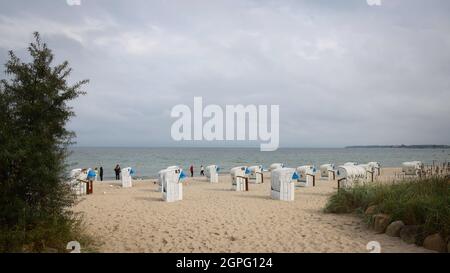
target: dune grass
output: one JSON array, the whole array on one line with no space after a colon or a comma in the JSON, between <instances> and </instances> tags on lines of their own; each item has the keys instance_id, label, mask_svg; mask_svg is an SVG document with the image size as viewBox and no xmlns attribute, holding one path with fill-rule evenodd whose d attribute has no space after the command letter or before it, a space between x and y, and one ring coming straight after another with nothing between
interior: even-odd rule
<instances>
[{"instance_id":1,"label":"dune grass","mask_svg":"<svg viewBox=\"0 0 450 273\"><path fill-rule=\"evenodd\" d=\"M12 228L0 228L0 252L46 252L50 250L61 253L70 252L65 248L70 241L75 241L79 242L83 252L96 252L97 250L94 238L85 233L86 225L82 217L72 214L68 217L59 215L47 216L41 219L41 221L31 225L19 224Z\"/></svg>"},{"instance_id":2,"label":"dune grass","mask_svg":"<svg viewBox=\"0 0 450 273\"><path fill-rule=\"evenodd\" d=\"M450 236L450 177L442 178L435 177L415 180L409 180L388 184L373 183L369 184L358 185L348 189L342 189L329 198L325 208L325 212L332 213L358 213L362 214L369 206L376 205L375 213L383 213L388 214L392 217L392 221L401 220L407 225L421 225L426 234L440 233L445 237Z\"/></svg>"}]
</instances>

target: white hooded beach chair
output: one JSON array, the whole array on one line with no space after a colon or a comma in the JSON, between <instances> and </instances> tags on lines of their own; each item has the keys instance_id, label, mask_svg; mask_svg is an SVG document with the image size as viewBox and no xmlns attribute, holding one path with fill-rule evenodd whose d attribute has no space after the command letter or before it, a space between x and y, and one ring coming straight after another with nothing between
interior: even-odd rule
<instances>
[{"instance_id":1,"label":"white hooded beach chair","mask_svg":"<svg viewBox=\"0 0 450 273\"><path fill-rule=\"evenodd\" d=\"M350 165L342 165L344 166L339 166L337 170L337 175L338 189L343 188L347 188L352 187L354 183L362 182L366 182L367 174L366 169L360 166Z\"/></svg>"},{"instance_id":2,"label":"white hooded beach chair","mask_svg":"<svg viewBox=\"0 0 450 273\"><path fill-rule=\"evenodd\" d=\"M424 168L424 164L420 161L412 161L410 162L406 162L402 163L402 172L406 175L413 175L420 176L423 171Z\"/></svg>"},{"instance_id":3,"label":"white hooded beach chair","mask_svg":"<svg viewBox=\"0 0 450 273\"><path fill-rule=\"evenodd\" d=\"M294 183L298 178L298 174L294 168L279 168L272 171L271 180L271 198L276 200L289 201L294 201L295 197L295 187Z\"/></svg>"},{"instance_id":4,"label":"white hooded beach chair","mask_svg":"<svg viewBox=\"0 0 450 273\"><path fill-rule=\"evenodd\" d=\"M208 178L210 183L218 183L219 181L219 176L218 171L219 173L219 167L216 165L210 165L205 168L205 174L207 178Z\"/></svg>"},{"instance_id":5,"label":"white hooded beach chair","mask_svg":"<svg viewBox=\"0 0 450 273\"><path fill-rule=\"evenodd\" d=\"M132 187L132 175L134 174L134 170L131 167L121 168L122 179L121 180L123 189L124 188L128 188Z\"/></svg>"},{"instance_id":6,"label":"white hooded beach chair","mask_svg":"<svg viewBox=\"0 0 450 273\"><path fill-rule=\"evenodd\" d=\"M235 167L230 170L231 179L232 185L232 189L236 191L248 191L248 177L249 171L247 167L248 166L238 166L240 167Z\"/></svg>"},{"instance_id":7,"label":"white hooded beach chair","mask_svg":"<svg viewBox=\"0 0 450 273\"><path fill-rule=\"evenodd\" d=\"M249 179L251 179L257 184L263 183L263 169L261 165L257 165L259 166L252 166L248 167L249 173Z\"/></svg>"},{"instance_id":8,"label":"white hooded beach chair","mask_svg":"<svg viewBox=\"0 0 450 273\"><path fill-rule=\"evenodd\" d=\"M76 195L86 195L87 193L87 170L84 170L80 168L75 169L71 170L70 175L69 185Z\"/></svg>"},{"instance_id":9,"label":"white hooded beach chair","mask_svg":"<svg viewBox=\"0 0 450 273\"><path fill-rule=\"evenodd\" d=\"M324 178L328 180L329 181L331 181L335 179L335 174L336 170L335 169L335 165L333 164L324 164L320 166L320 173L321 179Z\"/></svg>"},{"instance_id":10,"label":"white hooded beach chair","mask_svg":"<svg viewBox=\"0 0 450 273\"><path fill-rule=\"evenodd\" d=\"M172 202L179 201L183 199L183 191L182 182L186 176L181 168L168 168L161 172L162 192L163 196L163 200L167 202Z\"/></svg>"},{"instance_id":11,"label":"white hooded beach chair","mask_svg":"<svg viewBox=\"0 0 450 273\"><path fill-rule=\"evenodd\" d=\"M274 163L269 166L269 170L270 172L274 170L279 168L283 168L284 166L284 164L282 163Z\"/></svg>"},{"instance_id":12,"label":"white hooded beach chair","mask_svg":"<svg viewBox=\"0 0 450 273\"><path fill-rule=\"evenodd\" d=\"M315 186L315 180L316 170L315 166L311 165L306 165L298 167L297 167L296 171L297 171L299 177L297 181L299 182L299 186L304 187Z\"/></svg>"}]
</instances>

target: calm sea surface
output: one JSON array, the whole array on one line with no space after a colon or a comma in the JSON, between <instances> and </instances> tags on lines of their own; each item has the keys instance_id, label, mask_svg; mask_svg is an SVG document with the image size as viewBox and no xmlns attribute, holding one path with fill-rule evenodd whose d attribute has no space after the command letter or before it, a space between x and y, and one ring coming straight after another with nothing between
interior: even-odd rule
<instances>
[{"instance_id":1,"label":"calm sea surface","mask_svg":"<svg viewBox=\"0 0 450 273\"><path fill-rule=\"evenodd\" d=\"M122 167L133 167L136 171L136 177L152 178L156 177L158 171L172 165L178 165L186 169L193 163L196 175L201 165L217 164L220 168L222 173L228 172L231 167L243 165L262 165L266 169L271 163L280 162L290 167L313 164L317 166L326 163L334 163L338 165L350 161L361 163L366 163L370 161L378 161L385 167L400 166L403 161L421 160L426 164L432 164L433 160L441 162L450 161L450 149L419 149L385 148L281 148L274 152L262 152L255 148L128 148L86 147L74 147L68 160L71 168L92 168L103 166L105 179L114 177L113 169L117 163Z\"/></svg>"}]
</instances>

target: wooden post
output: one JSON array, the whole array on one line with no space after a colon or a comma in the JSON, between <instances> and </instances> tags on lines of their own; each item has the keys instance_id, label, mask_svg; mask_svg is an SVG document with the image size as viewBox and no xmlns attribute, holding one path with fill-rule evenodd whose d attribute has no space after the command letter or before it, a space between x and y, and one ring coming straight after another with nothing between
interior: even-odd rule
<instances>
[{"instance_id":1,"label":"wooden post","mask_svg":"<svg viewBox=\"0 0 450 273\"><path fill-rule=\"evenodd\" d=\"M331 176L332 174L332 180L336 180L336 171L334 170L328 170L328 176Z\"/></svg>"},{"instance_id":2,"label":"wooden post","mask_svg":"<svg viewBox=\"0 0 450 273\"><path fill-rule=\"evenodd\" d=\"M374 182L374 172L373 171L369 171L369 172L371 176L371 182Z\"/></svg>"},{"instance_id":3,"label":"wooden post","mask_svg":"<svg viewBox=\"0 0 450 273\"><path fill-rule=\"evenodd\" d=\"M88 194L93 194L93 181L91 180L90 179L88 183L88 187L89 189Z\"/></svg>"},{"instance_id":4,"label":"wooden post","mask_svg":"<svg viewBox=\"0 0 450 273\"><path fill-rule=\"evenodd\" d=\"M305 175L307 176L311 176L313 179L313 187L315 187L315 175L307 174ZM307 178L306 177L306 179L307 179Z\"/></svg>"},{"instance_id":5,"label":"wooden post","mask_svg":"<svg viewBox=\"0 0 450 273\"><path fill-rule=\"evenodd\" d=\"M241 178L245 180L245 191L248 191L248 177L240 176L236 176L236 178Z\"/></svg>"},{"instance_id":6,"label":"wooden post","mask_svg":"<svg viewBox=\"0 0 450 273\"><path fill-rule=\"evenodd\" d=\"M338 191L340 188L340 183L341 181L347 179L345 178L340 178L342 179L337 180L338 186Z\"/></svg>"}]
</instances>

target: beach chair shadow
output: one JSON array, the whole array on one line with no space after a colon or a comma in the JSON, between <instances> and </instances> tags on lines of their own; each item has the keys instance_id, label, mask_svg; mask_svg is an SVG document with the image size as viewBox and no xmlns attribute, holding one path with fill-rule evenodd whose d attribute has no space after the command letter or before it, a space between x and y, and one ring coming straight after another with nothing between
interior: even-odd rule
<instances>
[{"instance_id":1,"label":"beach chair shadow","mask_svg":"<svg viewBox=\"0 0 450 273\"><path fill-rule=\"evenodd\" d=\"M309 192L301 192L300 194L304 196L321 196L328 197L332 195L332 193L325 193Z\"/></svg>"},{"instance_id":2,"label":"beach chair shadow","mask_svg":"<svg viewBox=\"0 0 450 273\"><path fill-rule=\"evenodd\" d=\"M155 189L139 189L139 191L146 192L155 192Z\"/></svg>"},{"instance_id":3,"label":"beach chair shadow","mask_svg":"<svg viewBox=\"0 0 450 273\"><path fill-rule=\"evenodd\" d=\"M212 189L204 189L208 191L212 191L227 192L236 192L230 188L230 189L221 188L217 189L216 188Z\"/></svg>"},{"instance_id":4,"label":"beach chair shadow","mask_svg":"<svg viewBox=\"0 0 450 273\"><path fill-rule=\"evenodd\" d=\"M255 195L238 195L238 197L244 198L259 199L267 200L271 200L273 199L269 196Z\"/></svg>"},{"instance_id":5,"label":"beach chair shadow","mask_svg":"<svg viewBox=\"0 0 450 273\"><path fill-rule=\"evenodd\" d=\"M153 201L153 202L155 201L160 202L164 200L160 197L134 197L135 200L144 201Z\"/></svg>"}]
</instances>

